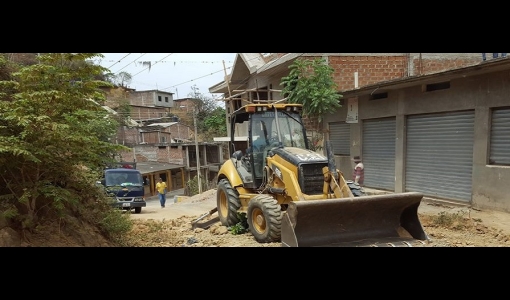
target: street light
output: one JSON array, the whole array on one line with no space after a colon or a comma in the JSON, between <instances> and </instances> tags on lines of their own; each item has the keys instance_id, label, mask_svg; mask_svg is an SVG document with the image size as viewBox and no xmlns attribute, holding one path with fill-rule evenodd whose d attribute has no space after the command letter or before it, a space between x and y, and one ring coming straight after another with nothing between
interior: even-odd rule
<instances>
[{"instance_id":1,"label":"street light","mask_svg":"<svg viewBox=\"0 0 510 300\"><path fill-rule=\"evenodd\" d=\"M202 190L201 183L200 170L199 151L198 147L197 130L197 123L196 112L196 108L194 105L193 110L193 115L195 136L195 140L196 160L197 166L198 186L198 193L201 194L201 188Z\"/></svg>"}]
</instances>

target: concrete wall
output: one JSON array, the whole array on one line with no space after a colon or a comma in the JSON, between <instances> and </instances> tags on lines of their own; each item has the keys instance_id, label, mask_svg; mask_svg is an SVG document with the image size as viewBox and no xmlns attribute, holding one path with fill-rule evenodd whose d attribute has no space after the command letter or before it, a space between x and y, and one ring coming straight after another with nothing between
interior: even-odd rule
<instances>
[{"instance_id":1,"label":"concrete wall","mask_svg":"<svg viewBox=\"0 0 510 300\"><path fill-rule=\"evenodd\" d=\"M369 100L370 95L358 96L358 110L359 122L351 125L351 157L361 154L362 145L361 130L364 120L385 117L396 117L396 144L395 191L400 192L404 191L405 165L405 129L406 117L410 115L432 113L468 110L475 110L475 125L473 151L472 196L471 203L473 207L498 210L510 212L510 184L510 167L504 166L488 165L490 138L491 109L497 107L510 107L510 74L507 70L484 75L470 76L451 80L449 89L424 92L422 85L418 83L411 87L388 91L388 99ZM350 175L353 166L349 157L341 157L337 156L335 160L338 168L345 174ZM325 116L325 123L346 120L347 108L345 104L336 114Z\"/></svg>"},{"instance_id":2,"label":"concrete wall","mask_svg":"<svg viewBox=\"0 0 510 300\"><path fill-rule=\"evenodd\" d=\"M130 105L137 106L147 106L166 107L168 108L173 107L173 95L174 94L155 90L150 90L148 91L135 91L130 93L129 97Z\"/></svg>"}]
</instances>

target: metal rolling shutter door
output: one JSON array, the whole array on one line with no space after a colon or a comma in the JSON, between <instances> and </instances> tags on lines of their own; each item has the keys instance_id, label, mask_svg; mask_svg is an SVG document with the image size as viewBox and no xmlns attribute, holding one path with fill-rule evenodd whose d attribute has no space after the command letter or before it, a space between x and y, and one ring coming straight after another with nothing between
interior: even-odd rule
<instances>
[{"instance_id":1,"label":"metal rolling shutter door","mask_svg":"<svg viewBox=\"0 0 510 300\"><path fill-rule=\"evenodd\" d=\"M510 109L499 109L493 111L492 116L491 134L490 151L490 159L497 165L510 165Z\"/></svg>"},{"instance_id":2,"label":"metal rolling shutter door","mask_svg":"<svg viewBox=\"0 0 510 300\"><path fill-rule=\"evenodd\" d=\"M406 191L412 191L421 192L426 196L471 202L472 182L472 174L474 131L474 111L412 116L407 117L407 145L406 168Z\"/></svg>"},{"instance_id":3,"label":"metal rolling shutter door","mask_svg":"<svg viewBox=\"0 0 510 300\"><path fill-rule=\"evenodd\" d=\"M362 159L365 169L365 177L364 184L366 187L383 189L393 191L395 190L395 151L396 123L395 118L383 118L385 119L364 120L362 125L363 129Z\"/></svg>"},{"instance_id":4,"label":"metal rolling shutter door","mask_svg":"<svg viewBox=\"0 0 510 300\"><path fill-rule=\"evenodd\" d=\"M350 124L342 122L336 122L334 123L329 123L329 133L332 150L335 155L345 155L350 156Z\"/></svg>"}]
</instances>

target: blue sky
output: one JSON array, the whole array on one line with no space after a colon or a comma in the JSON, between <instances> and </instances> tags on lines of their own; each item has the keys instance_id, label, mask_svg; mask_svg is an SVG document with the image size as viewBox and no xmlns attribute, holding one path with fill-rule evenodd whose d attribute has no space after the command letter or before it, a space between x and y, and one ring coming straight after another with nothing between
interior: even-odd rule
<instances>
[{"instance_id":1,"label":"blue sky","mask_svg":"<svg viewBox=\"0 0 510 300\"><path fill-rule=\"evenodd\" d=\"M184 98L188 97L192 86L196 85L201 93L210 98L217 98L221 95L209 93L209 87L223 81L225 72L230 75L236 53L101 53L105 56L102 59L96 58L96 62L102 66L108 68L113 73L126 72L132 75L132 80L129 87L138 91L149 90L159 90L174 93L174 99Z\"/></svg>"}]
</instances>

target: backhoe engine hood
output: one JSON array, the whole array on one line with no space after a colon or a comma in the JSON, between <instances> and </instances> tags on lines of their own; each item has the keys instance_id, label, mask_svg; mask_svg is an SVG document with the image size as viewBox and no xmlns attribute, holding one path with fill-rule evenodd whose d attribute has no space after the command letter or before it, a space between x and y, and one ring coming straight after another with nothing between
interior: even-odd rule
<instances>
[{"instance_id":1,"label":"backhoe engine hood","mask_svg":"<svg viewBox=\"0 0 510 300\"><path fill-rule=\"evenodd\" d=\"M283 148L275 148L271 150L274 154L280 155L284 159L296 165L303 163L327 163L328 161L326 157L318 153L311 150L293 147L287 147Z\"/></svg>"}]
</instances>

